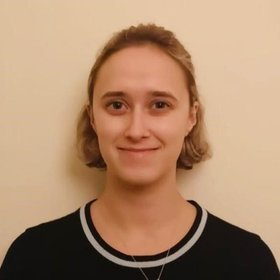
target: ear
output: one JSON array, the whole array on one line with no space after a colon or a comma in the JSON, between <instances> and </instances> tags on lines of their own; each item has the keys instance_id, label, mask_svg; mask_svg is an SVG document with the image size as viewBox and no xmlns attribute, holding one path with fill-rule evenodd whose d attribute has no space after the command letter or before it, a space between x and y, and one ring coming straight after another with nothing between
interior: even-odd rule
<instances>
[{"instance_id":1,"label":"ear","mask_svg":"<svg viewBox=\"0 0 280 280\"><path fill-rule=\"evenodd\" d=\"M88 104L86 107L87 112L90 120L90 123L94 131L96 132L96 129L94 119L92 108L92 106Z\"/></svg>"},{"instance_id":2,"label":"ear","mask_svg":"<svg viewBox=\"0 0 280 280\"><path fill-rule=\"evenodd\" d=\"M187 126L186 137L189 133L193 128L197 122L197 113L199 108L199 104L196 100L193 105L190 108L189 114L188 117L188 121L187 123L189 124Z\"/></svg>"}]
</instances>

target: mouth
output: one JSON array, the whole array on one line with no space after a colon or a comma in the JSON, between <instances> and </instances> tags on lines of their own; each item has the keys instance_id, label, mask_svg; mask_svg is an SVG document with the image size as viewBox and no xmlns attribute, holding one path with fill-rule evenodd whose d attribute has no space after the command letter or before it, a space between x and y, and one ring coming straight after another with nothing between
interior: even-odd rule
<instances>
[{"instance_id":1,"label":"mouth","mask_svg":"<svg viewBox=\"0 0 280 280\"><path fill-rule=\"evenodd\" d=\"M122 147L117 148L122 151L124 151L136 153L142 153L147 152L154 151L160 148L157 147L155 148L141 148L125 147L126 148Z\"/></svg>"},{"instance_id":2,"label":"mouth","mask_svg":"<svg viewBox=\"0 0 280 280\"><path fill-rule=\"evenodd\" d=\"M135 163L135 162L139 163L143 163L143 162L147 163L147 159L149 162L155 156L157 152L160 148L158 147L118 147L119 154L120 158L124 160L126 163L131 164Z\"/></svg>"}]
</instances>

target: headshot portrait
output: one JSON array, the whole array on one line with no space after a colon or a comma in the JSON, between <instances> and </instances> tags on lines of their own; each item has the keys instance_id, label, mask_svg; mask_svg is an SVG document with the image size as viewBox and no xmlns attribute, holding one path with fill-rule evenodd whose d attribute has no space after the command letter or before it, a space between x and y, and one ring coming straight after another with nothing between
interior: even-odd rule
<instances>
[{"instance_id":1,"label":"headshot portrait","mask_svg":"<svg viewBox=\"0 0 280 280\"><path fill-rule=\"evenodd\" d=\"M0 4L1 27L4 37L1 58L3 69L1 80L1 123L0 236L0 280L25 279L137 279L142 280L163 279L244 279L279 280L280 247L279 238L280 189L279 109L280 22L276 12L280 5L273 0L262 3L237 1L233 3L197 1L149 2L133 3L128 1L106 3L86 1L79 3L71 1L51 2L31 0L28 5L19 1Z\"/></svg>"}]
</instances>

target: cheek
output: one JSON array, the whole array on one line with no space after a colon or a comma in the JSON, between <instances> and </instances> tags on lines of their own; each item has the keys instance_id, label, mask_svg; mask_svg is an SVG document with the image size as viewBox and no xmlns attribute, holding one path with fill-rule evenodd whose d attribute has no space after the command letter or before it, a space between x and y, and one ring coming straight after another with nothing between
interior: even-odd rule
<instances>
[{"instance_id":1,"label":"cheek","mask_svg":"<svg viewBox=\"0 0 280 280\"><path fill-rule=\"evenodd\" d=\"M171 118L167 118L163 119L160 121L156 121L154 125L155 129L162 135L164 135L166 139L170 139L176 142L178 141L180 142L184 137L186 133L186 129L187 125L186 120L179 116L176 118L177 117Z\"/></svg>"},{"instance_id":2,"label":"cheek","mask_svg":"<svg viewBox=\"0 0 280 280\"><path fill-rule=\"evenodd\" d=\"M176 125L174 125L174 127L170 132L169 140L169 144L171 144L171 148L174 152L176 154L181 152L183 143L185 136L185 134L183 130L181 129L176 128Z\"/></svg>"},{"instance_id":3,"label":"cheek","mask_svg":"<svg viewBox=\"0 0 280 280\"><path fill-rule=\"evenodd\" d=\"M173 153L175 158L180 152L181 152L184 139L185 138L187 129L186 130L187 125L186 120L180 117L173 119L172 122L166 122L161 125L161 129L162 133L165 137L166 144L169 145L169 150Z\"/></svg>"},{"instance_id":4,"label":"cheek","mask_svg":"<svg viewBox=\"0 0 280 280\"><path fill-rule=\"evenodd\" d=\"M100 143L108 143L113 142L115 138L117 138L120 134L123 128L122 127L122 122L109 116L105 114L96 114L95 118L95 122L96 132Z\"/></svg>"}]
</instances>

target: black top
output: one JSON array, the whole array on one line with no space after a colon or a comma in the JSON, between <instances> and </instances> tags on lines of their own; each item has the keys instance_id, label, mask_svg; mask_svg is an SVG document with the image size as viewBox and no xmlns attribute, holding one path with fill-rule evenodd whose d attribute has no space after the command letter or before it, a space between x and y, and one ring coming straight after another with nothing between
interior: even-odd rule
<instances>
[{"instance_id":1,"label":"black top","mask_svg":"<svg viewBox=\"0 0 280 280\"><path fill-rule=\"evenodd\" d=\"M41 279L124 279L145 280L145 276L141 273L140 267L150 280L157 279L163 264L165 265L160 279L181 279L196 280L209 279L218 280L222 279L271 280L280 280L280 275L276 262L268 246L262 241L258 235L251 233L222 220L203 209L195 201L190 201L197 209L196 218L191 228L181 241L171 248L167 257L167 251L155 255L139 256L130 256L117 251L104 241L95 228L90 215L90 202L73 213L59 219L42 224L28 229L15 240L9 249L0 270L0 280L23 279Z\"/></svg>"}]
</instances>

